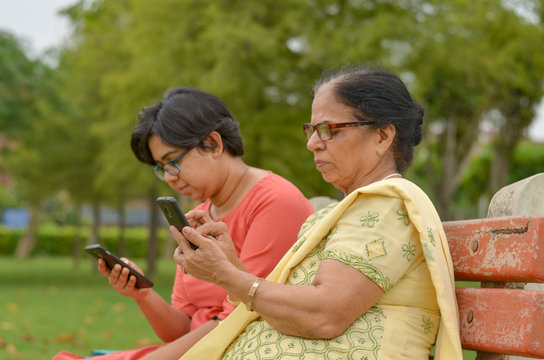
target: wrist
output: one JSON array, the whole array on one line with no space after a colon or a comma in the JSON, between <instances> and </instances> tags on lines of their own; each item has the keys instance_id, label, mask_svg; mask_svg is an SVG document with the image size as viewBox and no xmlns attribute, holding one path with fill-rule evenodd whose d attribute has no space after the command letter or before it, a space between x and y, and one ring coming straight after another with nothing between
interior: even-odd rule
<instances>
[{"instance_id":1,"label":"wrist","mask_svg":"<svg viewBox=\"0 0 544 360\"><path fill-rule=\"evenodd\" d=\"M259 287L264 280L264 279L257 277L254 281L248 292L248 293L247 297L245 301L246 309L249 311L253 311L253 300L256 293Z\"/></svg>"},{"instance_id":2,"label":"wrist","mask_svg":"<svg viewBox=\"0 0 544 360\"><path fill-rule=\"evenodd\" d=\"M139 289L134 292L131 297L139 304L145 303L148 299L152 291L151 289Z\"/></svg>"}]
</instances>

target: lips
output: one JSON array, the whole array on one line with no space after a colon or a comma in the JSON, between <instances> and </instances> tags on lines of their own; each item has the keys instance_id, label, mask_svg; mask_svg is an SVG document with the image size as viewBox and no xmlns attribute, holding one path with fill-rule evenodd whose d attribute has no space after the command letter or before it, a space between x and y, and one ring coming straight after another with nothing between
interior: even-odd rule
<instances>
[{"instance_id":1,"label":"lips","mask_svg":"<svg viewBox=\"0 0 544 360\"><path fill-rule=\"evenodd\" d=\"M184 185L186 186L176 188L177 191L183 195L188 196L190 192L190 189L188 185Z\"/></svg>"},{"instance_id":2,"label":"lips","mask_svg":"<svg viewBox=\"0 0 544 360\"><path fill-rule=\"evenodd\" d=\"M317 170L318 169L327 165L329 163L321 160L314 160Z\"/></svg>"}]
</instances>

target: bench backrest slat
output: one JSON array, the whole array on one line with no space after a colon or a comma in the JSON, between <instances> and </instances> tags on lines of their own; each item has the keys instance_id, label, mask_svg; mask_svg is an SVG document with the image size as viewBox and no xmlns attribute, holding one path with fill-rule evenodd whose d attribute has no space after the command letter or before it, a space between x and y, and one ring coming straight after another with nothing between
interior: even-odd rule
<instances>
[{"instance_id":1,"label":"bench backrest slat","mask_svg":"<svg viewBox=\"0 0 544 360\"><path fill-rule=\"evenodd\" d=\"M493 353L539 357L544 357L544 292L533 290L470 288L456 288L459 307L461 334L461 341L463 348L471 349Z\"/></svg>"},{"instance_id":2,"label":"bench backrest slat","mask_svg":"<svg viewBox=\"0 0 544 360\"><path fill-rule=\"evenodd\" d=\"M503 217L495 218L443 222L451 252L456 280L499 282L544 282L544 217Z\"/></svg>"}]
</instances>

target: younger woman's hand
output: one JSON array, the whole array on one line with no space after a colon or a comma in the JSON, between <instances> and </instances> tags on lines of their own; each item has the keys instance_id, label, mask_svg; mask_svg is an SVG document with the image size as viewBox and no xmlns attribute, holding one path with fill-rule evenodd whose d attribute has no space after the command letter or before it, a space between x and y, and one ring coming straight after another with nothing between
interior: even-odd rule
<instances>
[{"instance_id":1,"label":"younger woman's hand","mask_svg":"<svg viewBox=\"0 0 544 360\"><path fill-rule=\"evenodd\" d=\"M100 273L107 277L111 286L120 294L134 298L145 296L150 289L140 289L136 288L136 276L130 276L130 271L124 267L117 263L111 271L107 266L104 260L100 259L98 261L98 268ZM134 263L126 258L120 258L136 270L143 274L143 271Z\"/></svg>"}]
</instances>

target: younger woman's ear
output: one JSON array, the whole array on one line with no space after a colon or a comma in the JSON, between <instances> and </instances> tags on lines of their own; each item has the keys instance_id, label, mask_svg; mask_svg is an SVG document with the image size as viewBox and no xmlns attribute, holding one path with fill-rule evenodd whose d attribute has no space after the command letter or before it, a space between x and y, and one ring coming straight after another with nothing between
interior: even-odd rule
<instances>
[{"instance_id":1,"label":"younger woman's ear","mask_svg":"<svg viewBox=\"0 0 544 360\"><path fill-rule=\"evenodd\" d=\"M212 131L209 136L205 139L203 141L206 145L206 146L212 153L212 157L216 158L220 157L223 152L223 148L224 149L221 135L217 132L216 131Z\"/></svg>"}]
</instances>

